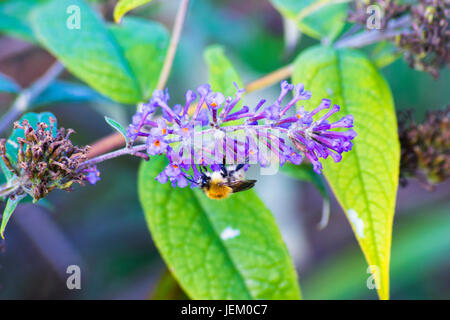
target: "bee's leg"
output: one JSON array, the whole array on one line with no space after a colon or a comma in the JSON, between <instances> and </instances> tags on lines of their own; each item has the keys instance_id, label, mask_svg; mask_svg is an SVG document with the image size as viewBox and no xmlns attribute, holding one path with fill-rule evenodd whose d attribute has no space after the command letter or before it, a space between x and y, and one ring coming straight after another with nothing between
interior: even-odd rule
<instances>
[{"instance_id":1,"label":"bee's leg","mask_svg":"<svg viewBox=\"0 0 450 320\"><path fill-rule=\"evenodd\" d=\"M221 164L223 165L220 165L220 166L222 173L223 176L227 176L228 175L228 171L225 165Z\"/></svg>"},{"instance_id":2,"label":"bee's leg","mask_svg":"<svg viewBox=\"0 0 450 320\"><path fill-rule=\"evenodd\" d=\"M184 174L184 177L189 181L195 184L197 184L197 183L192 176L193 175Z\"/></svg>"},{"instance_id":3,"label":"bee's leg","mask_svg":"<svg viewBox=\"0 0 450 320\"><path fill-rule=\"evenodd\" d=\"M221 170L222 176L226 176L228 175L228 171L226 167L226 163L225 154L223 158L223 163L220 165L219 166Z\"/></svg>"},{"instance_id":4,"label":"bee's leg","mask_svg":"<svg viewBox=\"0 0 450 320\"><path fill-rule=\"evenodd\" d=\"M245 165L245 164L249 164L249 157L246 157L246 159L244 163L243 164L239 164L237 165L235 170L233 171L238 171L242 169Z\"/></svg>"},{"instance_id":5,"label":"bee's leg","mask_svg":"<svg viewBox=\"0 0 450 320\"><path fill-rule=\"evenodd\" d=\"M202 175L204 175L205 170L207 173L207 167L203 165L199 165L199 170Z\"/></svg>"}]
</instances>

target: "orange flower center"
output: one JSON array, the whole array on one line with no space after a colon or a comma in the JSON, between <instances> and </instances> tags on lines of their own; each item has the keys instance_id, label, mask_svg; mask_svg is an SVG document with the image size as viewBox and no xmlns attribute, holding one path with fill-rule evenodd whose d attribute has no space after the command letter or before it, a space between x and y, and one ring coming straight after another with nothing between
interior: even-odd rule
<instances>
[{"instance_id":1,"label":"orange flower center","mask_svg":"<svg viewBox=\"0 0 450 320\"><path fill-rule=\"evenodd\" d=\"M218 105L214 102L212 102L211 105L212 107L216 107Z\"/></svg>"},{"instance_id":2,"label":"orange flower center","mask_svg":"<svg viewBox=\"0 0 450 320\"><path fill-rule=\"evenodd\" d=\"M164 136L167 132L167 129L165 128L162 129L162 133Z\"/></svg>"},{"instance_id":3,"label":"orange flower center","mask_svg":"<svg viewBox=\"0 0 450 320\"><path fill-rule=\"evenodd\" d=\"M182 131L186 133L188 132L188 128L184 127L186 128L182 128Z\"/></svg>"},{"instance_id":4,"label":"orange flower center","mask_svg":"<svg viewBox=\"0 0 450 320\"><path fill-rule=\"evenodd\" d=\"M160 141L159 140L155 140L154 143L155 146L158 147L160 146Z\"/></svg>"}]
</instances>

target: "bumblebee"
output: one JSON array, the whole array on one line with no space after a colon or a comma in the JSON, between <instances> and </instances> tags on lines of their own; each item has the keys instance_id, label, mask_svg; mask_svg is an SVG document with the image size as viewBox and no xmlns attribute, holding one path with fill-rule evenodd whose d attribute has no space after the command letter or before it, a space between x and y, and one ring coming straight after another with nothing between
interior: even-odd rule
<instances>
[{"instance_id":1,"label":"bumblebee","mask_svg":"<svg viewBox=\"0 0 450 320\"><path fill-rule=\"evenodd\" d=\"M223 164L220 170L211 172L205 171L201 172L202 176L201 177L200 186L206 196L212 199L218 200L227 198L230 194L247 190L253 188L257 180L246 180L243 168L245 164L240 164L236 166L225 167Z\"/></svg>"}]
</instances>

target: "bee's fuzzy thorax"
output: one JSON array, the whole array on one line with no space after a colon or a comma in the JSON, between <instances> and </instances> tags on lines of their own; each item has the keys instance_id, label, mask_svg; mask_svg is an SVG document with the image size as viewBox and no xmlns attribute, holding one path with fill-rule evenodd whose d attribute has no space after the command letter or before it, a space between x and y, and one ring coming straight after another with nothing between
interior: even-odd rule
<instances>
[{"instance_id":1,"label":"bee's fuzzy thorax","mask_svg":"<svg viewBox=\"0 0 450 320\"><path fill-rule=\"evenodd\" d=\"M220 183L225 181L224 177L222 175L219 171L214 171L216 172L212 172L210 178L211 178L211 182L214 183Z\"/></svg>"},{"instance_id":2,"label":"bee's fuzzy thorax","mask_svg":"<svg viewBox=\"0 0 450 320\"><path fill-rule=\"evenodd\" d=\"M202 188L205 193L209 198L218 200L227 198L232 192L232 188L228 187L228 186L212 182L210 186L207 188Z\"/></svg>"}]
</instances>

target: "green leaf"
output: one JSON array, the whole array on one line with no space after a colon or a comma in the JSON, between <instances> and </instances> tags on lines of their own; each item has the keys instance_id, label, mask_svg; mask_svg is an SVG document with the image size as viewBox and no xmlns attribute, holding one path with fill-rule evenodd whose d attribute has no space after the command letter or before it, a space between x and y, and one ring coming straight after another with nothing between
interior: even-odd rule
<instances>
[{"instance_id":1,"label":"green leaf","mask_svg":"<svg viewBox=\"0 0 450 320\"><path fill-rule=\"evenodd\" d=\"M124 19L120 26L116 25L112 25L110 29L122 49L126 58L130 65L131 69L136 76L139 83L144 101L151 97L153 91L156 87L157 83L164 61L169 41L169 34L165 27L159 23L141 19L128 17Z\"/></svg>"},{"instance_id":2,"label":"green leaf","mask_svg":"<svg viewBox=\"0 0 450 320\"><path fill-rule=\"evenodd\" d=\"M224 51L224 47L217 45L211 45L205 49L204 54L204 58L208 66L209 72L209 82L213 90L222 92L226 96L234 96L236 89L233 83L234 81L240 88L244 87L242 81L238 73L229 60L226 56Z\"/></svg>"},{"instance_id":3,"label":"green leaf","mask_svg":"<svg viewBox=\"0 0 450 320\"><path fill-rule=\"evenodd\" d=\"M20 38L27 41L36 42L36 39L30 26L29 15L33 8L35 8L47 0L5 0L0 2L0 33L4 33L11 36Z\"/></svg>"},{"instance_id":4,"label":"green leaf","mask_svg":"<svg viewBox=\"0 0 450 320\"><path fill-rule=\"evenodd\" d=\"M119 1L115 7L113 17L114 15L114 22L119 23L124 15L128 12L138 7L148 3L152 1L153 0L119 0Z\"/></svg>"},{"instance_id":5,"label":"green leaf","mask_svg":"<svg viewBox=\"0 0 450 320\"><path fill-rule=\"evenodd\" d=\"M331 41L337 37L345 26L348 7L347 0L270 0L273 6L284 16L295 21L301 31L311 37L320 39L325 38L329 39Z\"/></svg>"},{"instance_id":6,"label":"green leaf","mask_svg":"<svg viewBox=\"0 0 450 320\"><path fill-rule=\"evenodd\" d=\"M8 199L3 213L2 218L0 229L0 235L3 240L4 238L4 232L7 224L11 216L18 204L22 198L21 197L17 197L13 200L12 201L9 197Z\"/></svg>"},{"instance_id":7,"label":"green leaf","mask_svg":"<svg viewBox=\"0 0 450 320\"><path fill-rule=\"evenodd\" d=\"M376 45L371 54L371 59L377 68L381 69L389 65L394 62L402 56L402 53L393 43L385 41L386 42L380 42Z\"/></svg>"},{"instance_id":8,"label":"green leaf","mask_svg":"<svg viewBox=\"0 0 450 320\"><path fill-rule=\"evenodd\" d=\"M225 54L224 46L216 45L211 45L204 50L204 58L208 66L209 76L209 82L213 91L222 92L226 97L229 96L234 97L237 89L234 85L235 82L241 89L244 86L240 76L230 61ZM239 120L230 121L225 125L236 125L242 123L244 119L237 119ZM240 110L243 104L241 100L234 108L235 111Z\"/></svg>"},{"instance_id":9,"label":"green leaf","mask_svg":"<svg viewBox=\"0 0 450 320\"><path fill-rule=\"evenodd\" d=\"M193 299L300 299L300 292L294 267L276 224L274 217L252 190L232 195L229 199L218 201L209 199L199 190L193 191L189 188L172 188L170 183L164 184L155 181L156 175L160 173L167 163L162 157L153 157L151 161L142 163L139 172L138 186L140 200L154 241L170 270L185 292Z\"/></svg>"},{"instance_id":10,"label":"green leaf","mask_svg":"<svg viewBox=\"0 0 450 320\"><path fill-rule=\"evenodd\" d=\"M123 54L118 44L99 16L83 0L53 0L35 10L31 18L34 31L41 44L62 61L69 71L103 94L119 102L126 103L135 103L143 99L139 84ZM79 28L75 25L80 22Z\"/></svg>"},{"instance_id":11,"label":"green leaf","mask_svg":"<svg viewBox=\"0 0 450 320\"><path fill-rule=\"evenodd\" d=\"M121 133L125 140L128 146L129 140L126 130L121 124L114 120L106 116L105 117L105 121L113 128L120 133Z\"/></svg>"},{"instance_id":12,"label":"green leaf","mask_svg":"<svg viewBox=\"0 0 450 320\"><path fill-rule=\"evenodd\" d=\"M392 228L399 174L399 162L400 156L396 117L392 96L387 83L368 59L360 52L349 50L336 50L325 47L314 47L302 53L294 63L293 83L304 83L305 87L312 92L312 99L304 104L309 111L318 106L322 98L328 98L341 107L341 112L334 114L331 120L336 120L345 115L350 114L354 116L354 129L358 135L354 141L353 150L344 154L341 163L335 163L328 158L324 163L324 173L332 189L348 218L369 265L378 267L380 277L375 276L380 286L378 293L381 299L389 299L389 269Z\"/></svg>"},{"instance_id":13,"label":"green leaf","mask_svg":"<svg viewBox=\"0 0 450 320\"><path fill-rule=\"evenodd\" d=\"M16 83L9 77L5 75L0 73L0 92L14 93L18 93L20 90L20 86Z\"/></svg>"}]
</instances>

